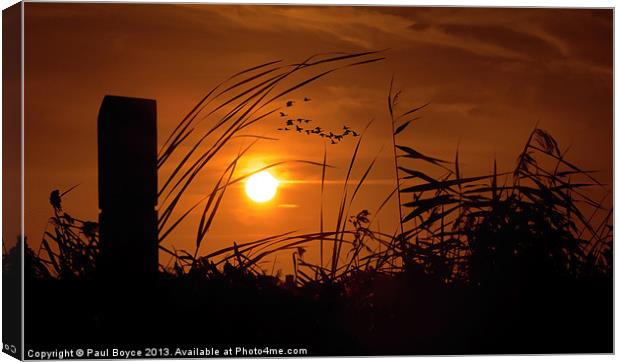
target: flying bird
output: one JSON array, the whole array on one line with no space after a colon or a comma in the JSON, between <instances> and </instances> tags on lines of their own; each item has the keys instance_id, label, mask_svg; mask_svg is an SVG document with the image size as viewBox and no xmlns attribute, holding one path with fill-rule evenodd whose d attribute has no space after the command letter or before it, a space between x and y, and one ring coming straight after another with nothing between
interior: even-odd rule
<instances>
[{"instance_id":1,"label":"flying bird","mask_svg":"<svg viewBox=\"0 0 620 362\"><path fill-rule=\"evenodd\" d=\"M294 102L293 100L289 100L288 102L287 100L286 106L289 107L293 106Z\"/></svg>"},{"instance_id":2,"label":"flying bird","mask_svg":"<svg viewBox=\"0 0 620 362\"><path fill-rule=\"evenodd\" d=\"M291 119L287 120L286 124L287 126L291 126L293 125L293 121L294 120Z\"/></svg>"},{"instance_id":3,"label":"flying bird","mask_svg":"<svg viewBox=\"0 0 620 362\"><path fill-rule=\"evenodd\" d=\"M286 117L288 115L283 112L279 112L281 118L282 117Z\"/></svg>"},{"instance_id":4,"label":"flying bird","mask_svg":"<svg viewBox=\"0 0 620 362\"><path fill-rule=\"evenodd\" d=\"M311 101L311 99L307 97L304 97L304 101L306 102Z\"/></svg>"}]
</instances>

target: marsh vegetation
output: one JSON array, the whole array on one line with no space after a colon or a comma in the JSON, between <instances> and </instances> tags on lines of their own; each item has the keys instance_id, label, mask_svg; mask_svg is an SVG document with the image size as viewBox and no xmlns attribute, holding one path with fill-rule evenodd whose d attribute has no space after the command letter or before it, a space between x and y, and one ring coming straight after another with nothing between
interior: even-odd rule
<instances>
[{"instance_id":1,"label":"marsh vegetation","mask_svg":"<svg viewBox=\"0 0 620 362\"><path fill-rule=\"evenodd\" d=\"M613 213L590 190L606 191L593 172L572 163L550 132L534 126L514 164L507 172L494 163L493 172L465 177L457 148L452 159L442 159L404 141L406 132L415 132L418 115L433 104L402 106L402 94L391 86L386 91L386 111L391 122L394 188L377 209L352 209L356 197L365 192L365 182L377 163L360 164L359 151L370 134L347 127L337 132L301 118L299 134L321 138L333 148L344 138L355 145L347 165L328 165L328 146L319 160L283 160L242 175L236 172L239 163L264 136L250 134L251 126L269 118L288 118L290 99L307 85L337 72L382 61L383 52L315 55L299 63L269 62L237 73L211 90L178 124L160 148L157 168L173 170L160 176L158 228L160 255L164 256L158 282L130 285L120 282L111 289L97 282L98 223L77 218L62 208L62 198L71 196L68 190L53 191L50 200L53 213L39 250L26 249L28 326L26 339L51 345L58 339L78 344L87 342L187 345L195 343L307 347L313 355L612 352L612 279ZM321 175L322 194L327 173L336 167L347 170L333 228L327 228L322 205L320 229L309 233L288 232L249 242L234 243L213 252L203 250L229 187L259 172L291 162L312 165ZM252 141L233 156L203 199L184 208L188 188L208 171L225 146L241 138ZM198 212L193 251L175 248L174 231ZM376 229L373 218L396 199L399 226L394 234ZM268 266L275 257L291 259L291 276L278 275ZM15 252L7 251L4 268L11 268ZM316 258L305 255L309 245L321 250ZM285 127L296 125L297 120L273 132L286 137Z\"/></svg>"}]
</instances>

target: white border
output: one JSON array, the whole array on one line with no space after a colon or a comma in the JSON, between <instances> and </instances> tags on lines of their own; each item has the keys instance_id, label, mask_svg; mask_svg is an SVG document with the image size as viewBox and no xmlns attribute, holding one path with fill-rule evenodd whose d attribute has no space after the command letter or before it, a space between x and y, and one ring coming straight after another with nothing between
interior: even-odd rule
<instances>
[{"instance_id":1,"label":"white border","mask_svg":"<svg viewBox=\"0 0 620 362\"><path fill-rule=\"evenodd\" d=\"M336 5L425 6L459 6L482 7L549 7L572 8L615 8L617 1L601 0L580 1L576 0L546 0L542 1L526 0L478 0L474 1L458 0L445 0L440 2L432 0L403 0L399 1L357 0L341 0L337 1L319 0L291 0L287 1L277 0L260 1L254 0L244 0L240 1L228 0L218 1L175 1L179 3L252 4L289 4ZM379 357L385 361L401 361L406 359L443 361L456 358L463 361L477 361L481 360L490 361L498 360L505 361L521 361L525 356L473 356L471 357ZM615 359L615 356L599 355L558 355L556 356L527 356L528 361L552 360L561 361L595 361ZM23 171L24 147L24 125L23 121L24 113L24 49L23 45L24 39L23 20L24 12L22 8L22 115L22 190L21 201L24 206L24 175ZM615 146L616 133L615 120L615 106L619 101L615 88L617 74L614 71L614 187L619 174L617 161L618 151ZM616 64L617 54L616 39L618 39L617 29L614 25L614 70ZM171 1L159 0L136 0L130 2L141 3L171 3ZM16 1L6 0L0 0L0 6L4 9L16 3ZM0 362L9 361L15 360L4 353L0 353ZM21 220L22 234L24 236L24 211L22 206ZM257 359L234 359L238 361L257 361ZM98 2L129 2L120 0L112 0L110 1L95 1ZM614 193L614 204L617 205L618 195ZM354 357L347 360L362 360L366 358ZM614 277L617 281L617 270L614 264ZM329 357L320 359L330 361L337 359ZM618 225L617 215L614 215L614 224ZM618 254L617 248L614 252L614 261ZM60 1L64 2L89 2L87 1ZM44 2L39 0L32 0L28 2ZM3 134L0 126L0 141ZM0 146L0 160L3 151ZM618 341L616 333L613 340ZM2 200L1 189L0 191L0 203ZM3 174L0 167L0 179ZM1 77L0 73L0 91L1 89ZM22 346L23 344L23 329L22 331ZM613 319L617 322L616 314ZM0 322L0 336L2 331ZM0 207L0 220L2 211ZM185 361L183 360L169 360L173 361ZM0 58L2 50L0 46ZM0 103L0 115L2 108ZM0 222L0 234L2 229ZM303 358L307 360L313 358Z\"/></svg>"}]
</instances>

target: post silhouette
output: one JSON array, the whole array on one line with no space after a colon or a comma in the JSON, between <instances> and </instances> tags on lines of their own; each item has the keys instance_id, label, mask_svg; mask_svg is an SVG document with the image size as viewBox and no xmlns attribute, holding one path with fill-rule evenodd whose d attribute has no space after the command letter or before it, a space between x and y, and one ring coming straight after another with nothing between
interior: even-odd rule
<instances>
[{"instance_id":1,"label":"post silhouette","mask_svg":"<svg viewBox=\"0 0 620 362\"><path fill-rule=\"evenodd\" d=\"M156 125L156 104L154 100L113 96L104 96L98 115L98 160L100 243L100 255L97 267L100 277L104 279L120 280L131 279L151 279L157 275L158 267L157 214L157 148Z\"/></svg>"}]
</instances>

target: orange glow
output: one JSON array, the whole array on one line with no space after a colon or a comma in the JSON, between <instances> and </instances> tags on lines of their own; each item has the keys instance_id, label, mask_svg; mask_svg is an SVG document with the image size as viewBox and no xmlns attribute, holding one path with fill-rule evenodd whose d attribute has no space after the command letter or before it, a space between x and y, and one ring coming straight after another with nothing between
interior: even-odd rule
<instances>
[{"instance_id":1,"label":"orange glow","mask_svg":"<svg viewBox=\"0 0 620 362\"><path fill-rule=\"evenodd\" d=\"M262 203L272 200L276 194L280 182L267 171L262 171L249 177L246 182L245 186L245 190L248 197L255 202Z\"/></svg>"}]
</instances>

